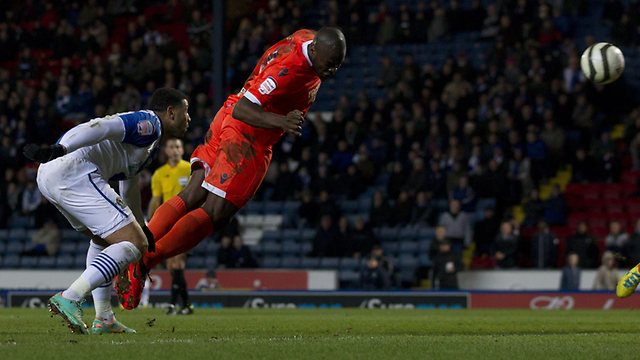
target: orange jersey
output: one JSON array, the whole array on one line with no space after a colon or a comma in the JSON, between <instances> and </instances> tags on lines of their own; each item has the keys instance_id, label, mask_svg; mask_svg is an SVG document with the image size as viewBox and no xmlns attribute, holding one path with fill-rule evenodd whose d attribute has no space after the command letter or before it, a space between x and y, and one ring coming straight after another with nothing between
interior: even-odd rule
<instances>
[{"instance_id":1,"label":"orange jersey","mask_svg":"<svg viewBox=\"0 0 640 360\"><path fill-rule=\"evenodd\" d=\"M229 95L224 107L232 107L242 96L259 105L266 111L281 115L285 115L294 110L299 110L306 114L310 107L316 99L316 95L321 83L320 79L312 67L308 54L307 49L315 35L315 31L302 29L282 40L268 49L262 56L244 85L243 89L237 94ZM278 129L270 129L279 133L278 138L284 133Z\"/></svg>"}]
</instances>

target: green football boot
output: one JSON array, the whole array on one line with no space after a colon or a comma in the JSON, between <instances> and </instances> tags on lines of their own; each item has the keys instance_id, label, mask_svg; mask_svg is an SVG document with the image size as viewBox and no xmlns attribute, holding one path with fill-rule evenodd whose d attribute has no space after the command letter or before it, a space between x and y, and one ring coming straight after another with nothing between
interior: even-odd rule
<instances>
[{"instance_id":1,"label":"green football boot","mask_svg":"<svg viewBox=\"0 0 640 360\"><path fill-rule=\"evenodd\" d=\"M78 334L89 334L87 325L83 322L82 317L83 314L81 306L81 302L62 298L62 291L49 299L48 302L49 310L52 314L61 316L71 331Z\"/></svg>"}]
</instances>

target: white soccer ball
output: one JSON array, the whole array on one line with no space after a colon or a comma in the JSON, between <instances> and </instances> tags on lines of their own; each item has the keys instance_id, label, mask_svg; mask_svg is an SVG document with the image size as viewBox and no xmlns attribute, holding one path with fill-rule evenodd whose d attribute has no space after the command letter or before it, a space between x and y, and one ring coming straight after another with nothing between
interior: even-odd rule
<instances>
[{"instance_id":1,"label":"white soccer ball","mask_svg":"<svg viewBox=\"0 0 640 360\"><path fill-rule=\"evenodd\" d=\"M587 79L594 83L602 85L611 83L619 78L624 71L625 63L624 56L621 50L617 47L609 43L602 42L589 46L583 53L580 60L581 68Z\"/></svg>"}]
</instances>

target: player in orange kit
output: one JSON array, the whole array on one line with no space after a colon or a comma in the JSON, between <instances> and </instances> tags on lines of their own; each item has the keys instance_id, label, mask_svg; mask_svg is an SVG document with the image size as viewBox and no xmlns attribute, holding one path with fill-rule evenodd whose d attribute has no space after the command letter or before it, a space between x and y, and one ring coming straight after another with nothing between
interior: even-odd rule
<instances>
[{"instance_id":1,"label":"player in orange kit","mask_svg":"<svg viewBox=\"0 0 640 360\"><path fill-rule=\"evenodd\" d=\"M322 80L334 76L346 56L346 41L342 32L336 28L326 27L316 32L304 29L298 31L269 48L263 55L239 93L230 95L213 120L205 139L205 144L196 148L191 157L192 175L185 189L158 208L148 226L156 241L154 253L147 252L139 262L130 266L127 271L118 277L117 288L119 299L124 308L133 309L138 305L146 276L149 270L164 260L191 249L211 233L224 227L236 212L254 196L265 175L272 156L272 147L285 132L296 135L300 134L305 115L315 99Z\"/></svg>"}]
</instances>

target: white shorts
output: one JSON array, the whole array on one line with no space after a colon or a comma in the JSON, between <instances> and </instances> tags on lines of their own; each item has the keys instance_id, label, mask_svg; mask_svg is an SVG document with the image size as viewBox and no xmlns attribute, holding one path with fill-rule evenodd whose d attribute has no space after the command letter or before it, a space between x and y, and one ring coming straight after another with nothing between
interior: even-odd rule
<instances>
[{"instance_id":1,"label":"white shorts","mask_svg":"<svg viewBox=\"0 0 640 360\"><path fill-rule=\"evenodd\" d=\"M88 229L91 233L104 239L135 220L130 209L116 192L98 172L97 167L92 163L84 159L65 156L40 165L37 176L37 184L42 194L48 201L55 205L77 231L83 231Z\"/></svg>"}]
</instances>

